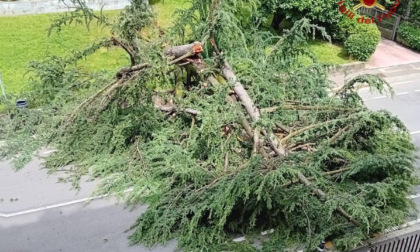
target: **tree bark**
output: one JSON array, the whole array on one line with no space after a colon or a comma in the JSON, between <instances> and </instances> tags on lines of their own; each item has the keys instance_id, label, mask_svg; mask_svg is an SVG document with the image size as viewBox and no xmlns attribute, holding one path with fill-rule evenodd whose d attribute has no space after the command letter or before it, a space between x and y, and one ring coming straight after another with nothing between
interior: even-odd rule
<instances>
[{"instance_id":1,"label":"tree bark","mask_svg":"<svg viewBox=\"0 0 420 252\"><path fill-rule=\"evenodd\" d=\"M258 109L255 105L242 84L238 81L237 82L237 78L229 64L225 61L221 68L224 76L228 81L232 81L234 84L234 90L236 94L237 94L243 105L246 109L252 120L256 122L260 119L260 113Z\"/></svg>"},{"instance_id":2,"label":"tree bark","mask_svg":"<svg viewBox=\"0 0 420 252\"><path fill-rule=\"evenodd\" d=\"M171 57L175 59L183 56L187 54L195 55L199 54L203 52L202 44L199 42L195 42L190 44L184 45L176 46L166 49L165 52L164 52L167 57Z\"/></svg>"}]
</instances>

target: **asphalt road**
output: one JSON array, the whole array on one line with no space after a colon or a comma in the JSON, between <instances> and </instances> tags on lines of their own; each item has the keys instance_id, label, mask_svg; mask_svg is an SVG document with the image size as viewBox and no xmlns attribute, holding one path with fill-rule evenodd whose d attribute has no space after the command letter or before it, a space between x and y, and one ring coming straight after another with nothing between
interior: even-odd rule
<instances>
[{"instance_id":1,"label":"asphalt road","mask_svg":"<svg viewBox=\"0 0 420 252\"><path fill-rule=\"evenodd\" d=\"M95 186L94 182L83 181L81 191L70 190L70 185L56 182L62 174L48 175L39 160L35 160L20 172L15 173L7 162L0 162L0 252L31 252L64 251L68 252L93 251L109 252L124 251L154 251L159 252L174 251L177 242L172 242L163 247L158 247L147 249L141 246L129 246L126 232L145 208L141 207L132 211L125 209L123 205L117 204L114 200L102 199L94 199L87 203ZM371 94L368 89L361 89L360 93L368 107L375 110L386 109L396 115L405 123L412 134L414 143L420 148L420 69L409 69L401 67L389 69L373 70L382 74L392 84L396 94L393 99L379 94ZM413 188L413 198L420 210L420 188ZM413 213L409 221L417 221L420 217ZM47 155L48 151L42 152Z\"/></svg>"},{"instance_id":2,"label":"asphalt road","mask_svg":"<svg viewBox=\"0 0 420 252\"><path fill-rule=\"evenodd\" d=\"M71 190L71 185L63 183L58 183L58 179L64 175L63 173L48 175L46 170L41 168L42 164L40 159L36 159L19 172L15 172L8 162L0 162L0 252L44 252L63 251L76 252L99 251L103 252L134 251L148 251L165 252L174 251L177 243L171 242L164 247L160 246L150 249L140 246L129 246L128 237L130 227L145 210L145 206L133 210L125 208L123 204L119 204L113 199L104 198L92 199L91 196L96 184L82 179L82 187L80 191Z\"/></svg>"},{"instance_id":3,"label":"asphalt road","mask_svg":"<svg viewBox=\"0 0 420 252\"><path fill-rule=\"evenodd\" d=\"M391 68L378 70L372 70L370 73L379 74L387 80L391 85L394 92L394 96L375 93L371 93L367 87L362 89L358 92L364 100L366 105L373 110L379 110L384 109L389 111L403 121L410 132L415 146L420 149L420 65L416 63L416 66ZM414 235L419 234L420 226L420 216L418 212L413 212L407 221L407 228L397 231L396 228L390 230L395 231L383 236L382 241L376 244L378 246L383 246L392 242L401 240ZM415 203L419 211L420 209L420 186L413 188L411 197ZM369 247L363 247L353 252L366 252L370 251ZM417 160L416 167L420 168L420 161ZM420 174L420 169L416 172ZM420 150L418 154L420 157Z\"/></svg>"}]
</instances>

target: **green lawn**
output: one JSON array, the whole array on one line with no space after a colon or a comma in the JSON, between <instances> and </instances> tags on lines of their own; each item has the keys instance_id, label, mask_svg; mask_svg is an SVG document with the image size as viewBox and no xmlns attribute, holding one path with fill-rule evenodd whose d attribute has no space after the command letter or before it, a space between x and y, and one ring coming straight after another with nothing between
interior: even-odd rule
<instances>
[{"instance_id":1,"label":"green lawn","mask_svg":"<svg viewBox=\"0 0 420 252\"><path fill-rule=\"evenodd\" d=\"M60 33L53 32L50 37L46 34L52 20L61 14L43 14L41 15L31 15L11 17L0 17L0 70L5 87L7 93L18 93L23 90L30 88L27 83L28 63L33 60L40 60L44 58L48 55L64 55L68 54L73 50L83 49L88 46L99 37L109 37L110 33L108 29L100 27L93 23L89 30L83 25L73 25L65 27ZM128 58L124 52L118 48L102 49L79 64L84 67L91 70L97 70L101 69L110 70L114 70L129 63ZM178 8L186 8L188 4L188 0L155 1L150 0L157 14L157 24L160 28L164 29L170 26L174 20L174 11ZM351 62L345 55L341 47L324 42L314 41L310 46L321 62L336 64L341 64ZM120 11L108 11L104 13L111 18L115 18Z\"/></svg>"},{"instance_id":2,"label":"green lawn","mask_svg":"<svg viewBox=\"0 0 420 252\"><path fill-rule=\"evenodd\" d=\"M319 61L324 63L337 64L342 64L354 62L354 60L351 60L342 47L339 46L331 43L325 42L327 41L312 40L309 44L309 49L313 51Z\"/></svg>"},{"instance_id":3,"label":"green lawn","mask_svg":"<svg viewBox=\"0 0 420 252\"><path fill-rule=\"evenodd\" d=\"M109 37L110 33L108 29L100 27L93 22L89 30L83 25L76 25L66 26L59 34L55 32L48 36L47 31L52 20L60 14L44 14L40 15L30 15L11 17L0 17L0 70L5 87L7 93L18 93L23 90L30 88L27 83L28 63L33 60L40 60L44 58L48 55L58 55L62 56L66 55L72 51L82 49L87 47L99 37ZM89 60L83 60L80 65L91 70L97 70L101 69L112 70L116 69L129 63L128 57L121 49L117 48L111 49L102 49L87 59ZM187 0L173 0L171 1L157 1L153 6L158 14L157 24L163 28L170 26L173 20L174 9L184 7ZM111 18L116 18L120 11L106 11L105 14Z\"/></svg>"}]
</instances>

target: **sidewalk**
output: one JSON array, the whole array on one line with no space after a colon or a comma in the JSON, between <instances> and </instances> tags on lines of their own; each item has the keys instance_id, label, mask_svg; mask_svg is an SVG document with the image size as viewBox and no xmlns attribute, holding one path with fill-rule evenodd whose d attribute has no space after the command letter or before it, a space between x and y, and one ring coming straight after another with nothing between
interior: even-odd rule
<instances>
[{"instance_id":1,"label":"sidewalk","mask_svg":"<svg viewBox=\"0 0 420 252\"><path fill-rule=\"evenodd\" d=\"M40 14L49 13L66 12L72 9L68 7L75 6L68 0L64 0L64 2L59 0L20 0L22 1L6 2L0 2L0 16L12 16L32 14ZM122 9L126 6L130 4L130 0L90 0L86 2L88 6L94 10L109 10Z\"/></svg>"},{"instance_id":2,"label":"sidewalk","mask_svg":"<svg viewBox=\"0 0 420 252\"><path fill-rule=\"evenodd\" d=\"M397 43L393 41L385 39L382 39L377 48L375 52L371 57L368 63L368 68L388 67L393 66L412 63L420 62L420 53L416 52Z\"/></svg>"},{"instance_id":3,"label":"sidewalk","mask_svg":"<svg viewBox=\"0 0 420 252\"><path fill-rule=\"evenodd\" d=\"M358 68L350 69L343 69L331 74L330 75L329 79L334 82L337 88L343 86L345 82L361 74L374 74L390 82L399 82L404 81L404 78L408 75L416 74L420 76L420 53L413 51L393 41L382 39L375 52L371 57L370 61Z\"/></svg>"}]
</instances>

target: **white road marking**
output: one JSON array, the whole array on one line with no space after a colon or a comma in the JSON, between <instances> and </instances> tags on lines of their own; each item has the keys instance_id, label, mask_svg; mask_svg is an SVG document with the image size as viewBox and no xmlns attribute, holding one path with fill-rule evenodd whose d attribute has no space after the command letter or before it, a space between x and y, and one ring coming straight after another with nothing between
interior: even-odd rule
<instances>
[{"instance_id":1,"label":"white road marking","mask_svg":"<svg viewBox=\"0 0 420 252\"><path fill-rule=\"evenodd\" d=\"M380 99L387 98L387 96L379 96L377 97L370 98L366 99L363 99L363 101L374 100Z\"/></svg>"},{"instance_id":2,"label":"white road marking","mask_svg":"<svg viewBox=\"0 0 420 252\"><path fill-rule=\"evenodd\" d=\"M274 229L272 229L270 230L261 232L261 236L262 234L263 236L269 234L274 233Z\"/></svg>"},{"instance_id":3,"label":"white road marking","mask_svg":"<svg viewBox=\"0 0 420 252\"><path fill-rule=\"evenodd\" d=\"M77 204L87 202L94 200L100 199L110 196L107 194L103 195L101 195L90 197L85 198L77 200L61 203L48 206L41 207L27 210L8 214L0 213L0 217L6 218L10 218L25 215L43 211L51 209L53 209L68 206ZM128 189L123 192L127 193L133 191L133 189Z\"/></svg>"},{"instance_id":4,"label":"white road marking","mask_svg":"<svg viewBox=\"0 0 420 252\"><path fill-rule=\"evenodd\" d=\"M416 81L412 80L410 81L406 81L394 83L390 83L391 87L400 85L414 82ZM369 87L363 87L357 90L360 91L364 91L372 89Z\"/></svg>"},{"instance_id":5,"label":"white road marking","mask_svg":"<svg viewBox=\"0 0 420 252\"><path fill-rule=\"evenodd\" d=\"M402 92L401 93L397 93L395 94L396 96L405 95L409 93L407 92Z\"/></svg>"},{"instance_id":6,"label":"white road marking","mask_svg":"<svg viewBox=\"0 0 420 252\"><path fill-rule=\"evenodd\" d=\"M268 234L274 233L274 229L272 229L265 231L261 232L261 235L264 236ZM232 240L235 242L241 242L246 241L246 238L244 237L239 237Z\"/></svg>"},{"instance_id":7,"label":"white road marking","mask_svg":"<svg viewBox=\"0 0 420 252\"><path fill-rule=\"evenodd\" d=\"M414 92L420 92L420 90L414 90Z\"/></svg>"},{"instance_id":8,"label":"white road marking","mask_svg":"<svg viewBox=\"0 0 420 252\"><path fill-rule=\"evenodd\" d=\"M413 199L420 198L420 194L415 194L417 195L411 195L406 198Z\"/></svg>"},{"instance_id":9,"label":"white road marking","mask_svg":"<svg viewBox=\"0 0 420 252\"><path fill-rule=\"evenodd\" d=\"M246 241L246 238L244 237L240 237L232 240L235 242L241 242Z\"/></svg>"},{"instance_id":10,"label":"white road marking","mask_svg":"<svg viewBox=\"0 0 420 252\"><path fill-rule=\"evenodd\" d=\"M42 153L46 155L48 154L52 154L51 153L57 152L57 150L49 150L51 151L46 151Z\"/></svg>"},{"instance_id":11,"label":"white road marking","mask_svg":"<svg viewBox=\"0 0 420 252\"><path fill-rule=\"evenodd\" d=\"M415 132L410 132L411 136L412 135L420 134L420 131L413 131Z\"/></svg>"},{"instance_id":12,"label":"white road marking","mask_svg":"<svg viewBox=\"0 0 420 252\"><path fill-rule=\"evenodd\" d=\"M100 199L106 196L95 196L97 197L93 197L85 198L81 199L53 205L43 207L32 209L27 210L9 214L4 214L0 213L0 217L7 218L30 214L47 210L61 207L68 206L85 202L92 200L99 199Z\"/></svg>"},{"instance_id":13,"label":"white road marking","mask_svg":"<svg viewBox=\"0 0 420 252\"><path fill-rule=\"evenodd\" d=\"M372 98L370 98L374 100L378 99L387 98L387 96L381 96Z\"/></svg>"},{"instance_id":14,"label":"white road marking","mask_svg":"<svg viewBox=\"0 0 420 252\"><path fill-rule=\"evenodd\" d=\"M391 84L390 83L391 86L404 84L414 82L414 80L410 80L412 81L407 81L399 82Z\"/></svg>"}]
</instances>

